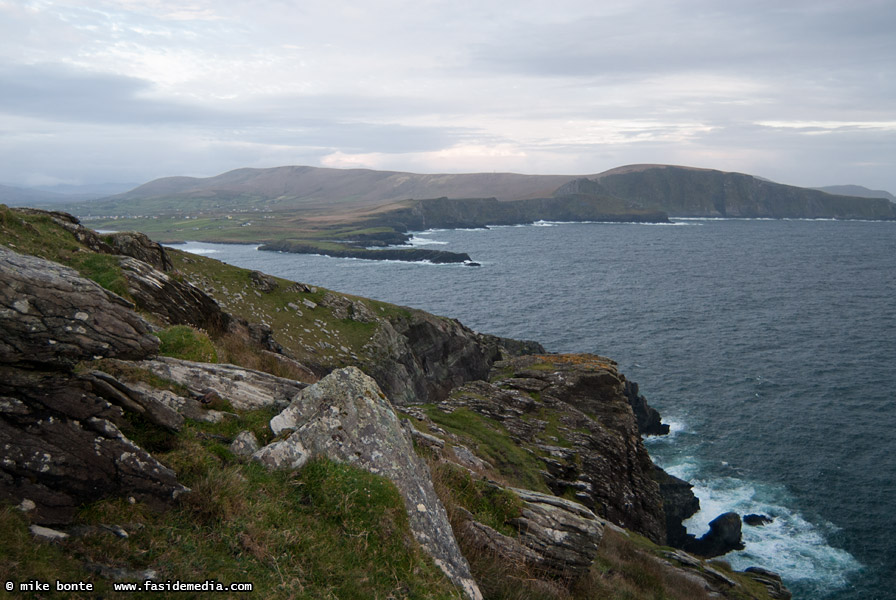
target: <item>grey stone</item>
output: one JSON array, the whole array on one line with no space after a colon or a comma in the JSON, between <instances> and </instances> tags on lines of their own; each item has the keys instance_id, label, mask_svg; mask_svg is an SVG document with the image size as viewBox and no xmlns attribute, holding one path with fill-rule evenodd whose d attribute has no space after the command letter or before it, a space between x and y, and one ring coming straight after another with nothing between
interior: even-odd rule
<instances>
[{"instance_id":1,"label":"grey stone","mask_svg":"<svg viewBox=\"0 0 896 600\"><path fill-rule=\"evenodd\" d=\"M138 259L123 256L119 260L124 275L127 280L128 292L140 308L159 316L171 324L187 324L210 331L221 332L228 330L232 317L223 311L215 300L191 284L178 280Z\"/></svg>"},{"instance_id":2,"label":"grey stone","mask_svg":"<svg viewBox=\"0 0 896 600\"><path fill-rule=\"evenodd\" d=\"M114 253L120 254L134 258L150 265L156 269L166 272L173 270L173 265L162 245L149 239L146 235L140 232L117 232L107 236L110 242Z\"/></svg>"},{"instance_id":3,"label":"grey stone","mask_svg":"<svg viewBox=\"0 0 896 600\"><path fill-rule=\"evenodd\" d=\"M0 339L0 364L39 364L69 366L80 360L89 360L99 357L116 357L141 360L157 353L159 342L151 333L150 325L131 310L131 304L93 282L83 278L70 268L36 257L22 255L0 246L0 329L3 333Z\"/></svg>"},{"instance_id":4,"label":"grey stone","mask_svg":"<svg viewBox=\"0 0 896 600\"><path fill-rule=\"evenodd\" d=\"M334 371L317 383L305 388L283 412L272 420L271 426L275 433L294 431L288 438L265 447L255 454L256 459L274 466L287 466L307 460L306 456L321 456L355 465L393 481L403 497L411 528L416 540L453 582L460 587L469 598L480 599L481 594L458 547L445 510L435 492L428 469L414 451L410 436L402 426L390 403L373 379L353 366Z\"/></svg>"},{"instance_id":5,"label":"grey stone","mask_svg":"<svg viewBox=\"0 0 896 600\"><path fill-rule=\"evenodd\" d=\"M29 529L32 535L37 538L47 541L61 541L70 537L67 533L38 525L32 524Z\"/></svg>"},{"instance_id":6,"label":"grey stone","mask_svg":"<svg viewBox=\"0 0 896 600\"><path fill-rule=\"evenodd\" d=\"M472 515L463 510L461 514L463 535L470 541L519 567L527 567L566 580L575 580L588 573L598 550L603 535L604 523L589 510L581 505L571 501L529 490L506 488L519 496L523 503L522 515L510 522L519 532L518 537L510 537L472 519Z\"/></svg>"},{"instance_id":7,"label":"grey stone","mask_svg":"<svg viewBox=\"0 0 896 600\"><path fill-rule=\"evenodd\" d=\"M270 293L277 289L278 284L275 278L258 271L251 271L249 275L250 280L255 287L260 291L264 293Z\"/></svg>"},{"instance_id":8,"label":"grey stone","mask_svg":"<svg viewBox=\"0 0 896 600\"><path fill-rule=\"evenodd\" d=\"M267 407L285 407L307 384L257 371L227 364L215 364L194 362L159 356L156 360L139 362L138 366L148 369L157 375L185 386L193 393L200 397L211 390L230 402L235 410L251 410Z\"/></svg>"},{"instance_id":9,"label":"grey stone","mask_svg":"<svg viewBox=\"0 0 896 600\"><path fill-rule=\"evenodd\" d=\"M259 450L259 444L255 434L249 431L241 431L236 437L230 445L230 450L238 456L249 457Z\"/></svg>"},{"instance_id":10,"label":"grey stone","mask_svg":"<svg viewBox=\"0 0 896 600\"><path fill-rule=\"evenodd\" d=\"M0 499L17 504L28 498L35 505L31 521L42 524L66 523L73 517L80 506L106 497L129 495L158 507L166 506L187 489L178 483L174 473L128 439L117 426L124 424L123 410L95 394L91 381L67 373L30 371L0 366L0 397L15 398L29 410L4 413L0 419L0 446L2 453L0 464Z\"/></svg>"}]
</instances>

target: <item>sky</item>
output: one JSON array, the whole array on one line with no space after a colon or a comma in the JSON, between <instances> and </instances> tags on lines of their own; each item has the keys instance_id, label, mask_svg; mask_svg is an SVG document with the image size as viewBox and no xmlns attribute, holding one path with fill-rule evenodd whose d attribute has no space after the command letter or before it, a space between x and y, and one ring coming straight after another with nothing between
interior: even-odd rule
<instances>
[{"instance_id":1,"label":"sky","mask_svg":"<svg viewBox=\"0 0 896 600\"><path fill-rule=\"evenodd\" d=\"M839 0L586 0L454 0L447 2L420 0L0 0L0 183L22 186L140 182L171 175L212 176L235 168L299 165L438 173L507 171L534 174L591 174L632 163L674 164L743 172L802 187L853 183L896 193L896 0Z\"/></svg>"}]
</instances>

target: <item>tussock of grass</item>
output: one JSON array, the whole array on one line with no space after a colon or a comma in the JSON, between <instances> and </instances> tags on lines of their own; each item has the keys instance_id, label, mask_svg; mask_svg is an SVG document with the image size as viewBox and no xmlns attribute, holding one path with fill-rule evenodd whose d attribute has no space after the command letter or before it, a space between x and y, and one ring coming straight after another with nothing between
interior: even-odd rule
<instances>
[{"instance_id":1,"label":"tussock of grass","mask_svg":"<svg viewBox=\"0 0 896 600\"><path fill-rule=\"evenodd\" d=\"M440 479L440 485L450 493L454 505L462 507L471 513L476 520L508 536L515 536L519 533L509 522L522 514L523 503L516 494L498 487L481 478L476 478L467 470L448 463L437 463L432 470L435 478Z\"/></svg>"},{"instance_id":2,"label":"tussock of grass","mask_svg":"<svg viewBox=\"0 0 896 600\"><path fill-rule=\"evenodd\" d=\"M94 281L106 289L122 297L129 298L127 281L120 266L118 257L113 255L90 253L81 253L71 259L71 265L83 276Z\"/></svg>"},{"instance_id":3,"label":"tussock of grass","mask_svg":"<svg viewBox=\"0 0 896 600\"><path fill-rule=\"evenodd\" d=\"M176 325L157 332L156 333L160 340L159 353L164 356L186 360L211 363L217 363L217 355L214 345L207 334L192 327L184 325Z\"/></svg>"}]
</instances>

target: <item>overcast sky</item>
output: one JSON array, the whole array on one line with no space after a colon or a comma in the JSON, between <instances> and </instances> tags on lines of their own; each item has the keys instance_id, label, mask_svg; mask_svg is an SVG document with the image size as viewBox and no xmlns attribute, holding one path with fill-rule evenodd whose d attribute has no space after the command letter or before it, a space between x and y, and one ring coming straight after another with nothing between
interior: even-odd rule
<instances>
[{"instance_id":1,"label":"overcast sky","mask_svg":"<svg viewBox=\"0 0 896 600\"><path fill-rule=\"evenodd\" d=\"M667 163L745 172L796 185L814 186L853 183L896 193L896 0L767 0L477 1L375 0L0 0L0 184L27 185L141 182L167 175L211 176L234 168L304 165L430 172L509 171L538 174L588 174L631 163Z\"/></svg>"}]
</instances>

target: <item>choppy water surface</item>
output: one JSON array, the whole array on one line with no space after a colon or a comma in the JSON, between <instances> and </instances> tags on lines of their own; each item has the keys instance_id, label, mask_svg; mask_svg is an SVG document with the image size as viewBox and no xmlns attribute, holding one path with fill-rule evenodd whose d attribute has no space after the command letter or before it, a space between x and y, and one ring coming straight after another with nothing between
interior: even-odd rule
<instances>
[{"instance_id":1,"label":"choppy water surface","mask_svg":"<svg viewBox=\"0 0 896 600\"><path fill-rule=\"evenodd\" d=\"M551 351L594 352L612 357L673 426L672 435L647 441L652 457L669 471L694 483L704 509L687 524L699 536L714 516L728 510L774 516L771 526L744 528L747 550L725 556L738 569L758 563L781 573L797 598L892 599L896 564L896 434L896 235L896 223L809 221L686 220L670 225L604 224L565 224L419 233L412 243L469 253L482 267L381 262L259 252L252 247L189 243L186 249L291 279L453 316L478 331L540 341Z\"/></svg>"}]
</instances>

